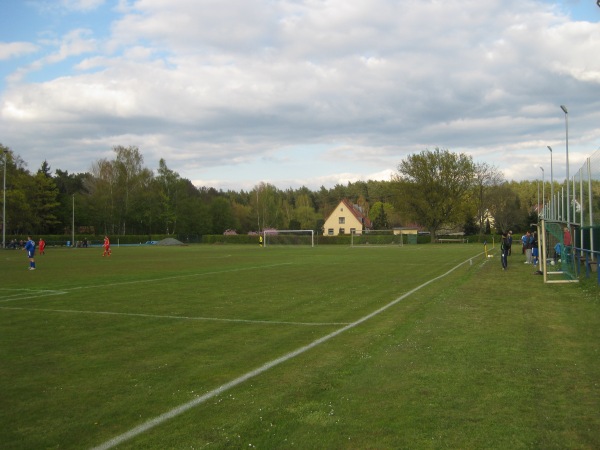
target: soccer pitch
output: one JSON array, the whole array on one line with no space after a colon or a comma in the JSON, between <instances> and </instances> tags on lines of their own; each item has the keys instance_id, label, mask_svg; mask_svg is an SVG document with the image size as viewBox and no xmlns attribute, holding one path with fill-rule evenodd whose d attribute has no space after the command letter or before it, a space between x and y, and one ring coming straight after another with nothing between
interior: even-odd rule
<instances>
[{"instance_id":1,"label":"soccer pitch","mask_svg":"<svg viewBox=\"0 0 600 450\"><path fill-rule=\"evenodd\" d=\"M480 387L488 370L491 383L499 383L494 367L510 370L496 359L488 368L469 360L456 364L467 346L482 354L499 339L516 338L496 335L501 331L486 329L486 312L471 313L475 307L460 289L493 268L497 277L500 263L483 259L479 245L417 245L400 247L354 248L335 246L266 248L226 245L177 247L115 247L111 258L103 258L99 249L51 249L37 259L38 271L27 271L27 259L21 251L2 251L0 296L1 382L0 442L3 448L320 448L378 448L460 446L475 447L493 442L526 447L541 442L539 424L515 424L517 431L506 437L506 422L512 420L508 405L518 401L517 410L536 397L529 383L517 388L510 379L494 415L499 427L481 411L473 411L481 393L492 396L497 386ZM598 391L590 380L583 406L593 409L598 406ZM441 343L456 339L458 347L433 349L431 342ZM597 427L584 439L571 441L598 444ZM470 425L471 435L452 423L462 421ZM580 423L583 428L598 424L598 418ZM563 444L569 442L559 435L548 442ZM587 375L592 378L598 374L598 362ZM443 315L461 317L450 324ZM474 290L471 295L480 302L482 293ZM538 341L526 333L523 340ZM459 379L470 386L466 393ZM441 380L449 383L439 392Z\"/></svg>"}]
</instances>

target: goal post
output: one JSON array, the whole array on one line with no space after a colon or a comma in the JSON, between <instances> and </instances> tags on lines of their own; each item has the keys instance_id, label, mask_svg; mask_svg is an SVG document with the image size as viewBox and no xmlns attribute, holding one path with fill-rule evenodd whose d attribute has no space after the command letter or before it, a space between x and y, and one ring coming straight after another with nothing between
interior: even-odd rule
<instances>
[{"instance_id":1,"label":"goal post","mask_svg":"<svg viewBox=\"0 0 600 450\"><path fill-rule=\"evenodd\" d=\"M264 246L285 245L308 245L314 248L314 230L265 230L263 233L263 238Z\"/></svg>"}]
</instances>

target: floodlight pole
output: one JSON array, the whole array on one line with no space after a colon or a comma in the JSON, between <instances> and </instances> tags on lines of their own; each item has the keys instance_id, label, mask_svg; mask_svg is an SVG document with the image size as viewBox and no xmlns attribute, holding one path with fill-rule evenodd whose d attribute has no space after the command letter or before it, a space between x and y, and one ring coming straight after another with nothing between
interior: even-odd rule
<instances>
[{"instance_id":1,"label":"floodlight pole","mask_svg":"<svg viewBox=\"0 0 600 450\"><path fill-rule=\"evenodd\" d=\"M551 200L550 211L551 219L553 220L555 219L554 210L554 196L553 175L553 152L551 146L547 146L550 152L551 156Z\"/></svg>"},{"instance_id":2,"label":"floodlight pole","mask_svg":"<svg viewBox=\"0 0 600 450\"><path fill-rule=\"evenodd\" d=\"M540 200L540 192L539 179L537 179L537 206L536 204L537 218L539 222L540 212L539 208Z\"/></svg>"},{"instance_id":3,"label":"floodlight pole","mask_svg":"<svg viewBox=\"0 0 600 450\"><path fill-rule=\"evenodd\" d=\"M566 106L560 104L560 108L561 108L565 115L566 139L566 162L567 196L567 225L570 230L570 201L571 203L570 194L570 185L569 162L569 153L568 130L568 111Z\"/></svg>"},{"instance_id":4,"label":"floodlight pole","mask_svg":"<svg viewBox=\"0 0 600 450\"><path fill-rule=\"evenodd\" d=\"M76 248L75 245L75 209L74 194L72 194L72 248Z\"/></svg>"},{"instance_id":5,"label":"floodlight pole","mask_svg":"<svg viewBox=\"0 0 600 450\"><path fill-rule=\"evenodd\" d=\"M4 166L3 189L3 216L2 239L2 248L5 249L6 247L6 181L7 161L8 151L3 149L4 159Z\"/></svg>"},{"instance_id":6,"label":"floodlight pole","mask_svg":"<svg viewBox=\"0 0 600 450\"><path fill-rule=\"evenodd\" d=\"M542 172L543 177L542 188L542 205L543 217L546 218L545 201L545 173L544 168L540 166L540 168Z\"/></svg>"}]
</instances>

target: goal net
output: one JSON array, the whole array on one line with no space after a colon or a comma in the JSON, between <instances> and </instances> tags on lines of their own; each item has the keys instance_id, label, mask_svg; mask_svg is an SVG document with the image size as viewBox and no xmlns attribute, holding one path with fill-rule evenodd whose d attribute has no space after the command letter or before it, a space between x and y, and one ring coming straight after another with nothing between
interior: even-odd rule
<instances>
[{"instance_id":1,"label":"goal net","mask_svg":"<svg viewBox=\"0 0 600 450\"><path fill-rule=\"evenodd\" d=\"M563 222L541 220L539 229L541 227L540 240L542 270L544 274L544 281L550 283L578 281L576 270L576 256L573 247L564 245L564 230L567 224Z\"/></svg>"},{"instance_id":2,"label":"goal net","mask_svg":"<svg viewBox=\"0 0 600 450\"><path fill-rule=\"evenodd\" d=\"M367 230L362 233L352 233L351 238L351 247L370 246L402 246L406 239L403 233L394 232L394 230Z\"/></svg>"},{"instance_id":3,"label":"goal net","mask_svg":"<svg viewBox=\"0 0 600 450\"><path fill-rule=\"evenodd\" d=\"M314 230L265 230L263 233L264 246L287 245L306 245L314 247Z\"/></svg>"}]
</instances>

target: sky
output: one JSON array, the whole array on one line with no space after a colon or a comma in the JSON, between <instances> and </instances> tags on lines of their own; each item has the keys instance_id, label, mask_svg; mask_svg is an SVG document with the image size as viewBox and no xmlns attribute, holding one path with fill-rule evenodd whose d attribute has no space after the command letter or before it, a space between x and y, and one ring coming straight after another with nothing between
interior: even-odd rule
<instances>
[{"instance_id":1,"label":"sky","mask_svg":"<svg viewBox=\"0 0 600 450\"><path fill-rule=\"evenodd\" d=\"M361 180L390 180L406 157L437 148L470 155L476 163L487 163L502 172L507 180L565 180L567 164L567 142L571 177L600 146L600 8L595 0L15 0L3 3L0 18L0 143L19 155L35 173L46 160L53 171L88 172L98 159L114 159L114 146L137 146L144 158L144 166L157 171L161 157L169 168L196 185L225 190L250 190L262 181L283 189L305 186L313 190Z\"/></svg>"}]
</instances>

